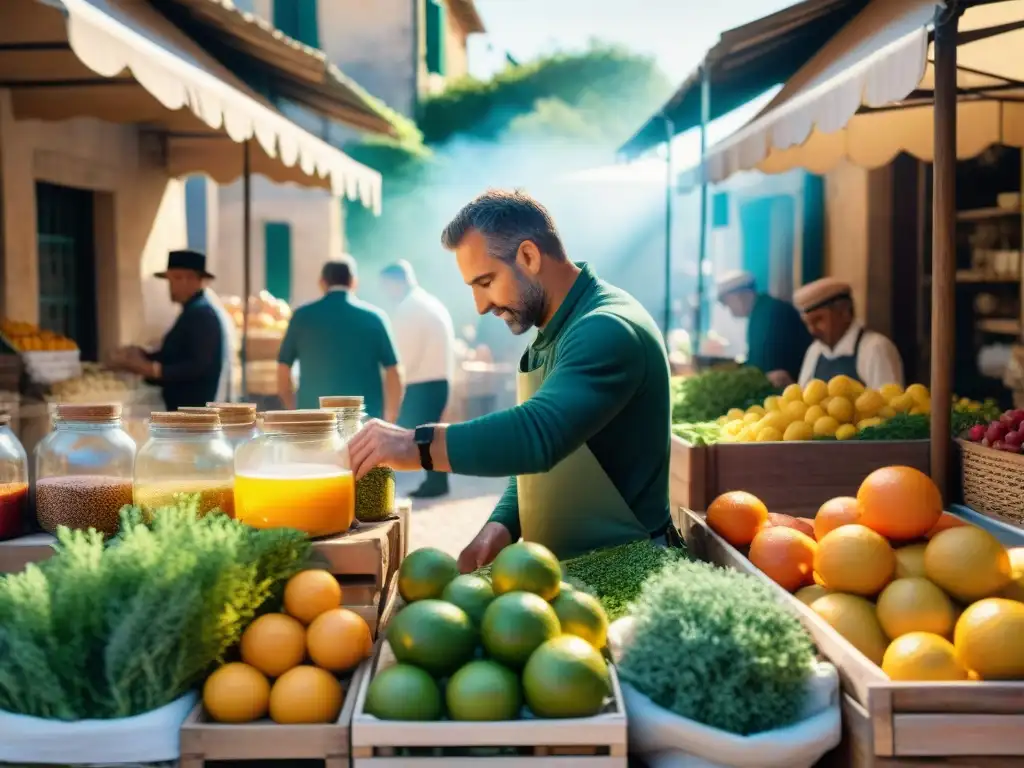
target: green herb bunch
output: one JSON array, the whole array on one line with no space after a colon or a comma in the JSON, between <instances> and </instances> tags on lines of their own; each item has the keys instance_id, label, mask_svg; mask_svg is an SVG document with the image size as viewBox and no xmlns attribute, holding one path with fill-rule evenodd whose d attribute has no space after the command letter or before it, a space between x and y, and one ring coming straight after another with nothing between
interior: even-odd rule
<instances>
[{"instance_id":1,"label":"green herb bunch","mask_svg":"<svg viewBox=\"0 0 1024 768\"><path fill-rule=\"evenodd\" d=\"M732 733L747 735L787 726L799 716L816 655L812 641L797 619L774 600L772 593L753 576L685 560L666 567L646 583L634 609L635 631L619 665L620 676L659 706L691 720Z\"/></svg>"},{"instance_id":2,"label":"green herb bunch","mask_svg":"<svg viewBox=\"0 0 1024 768\"><path fill-rule=\"evenodd\" d=\"M931 416L927 414L915 414L899 413L881 424L861 430L856 439L869 441L916 440L924 440L930 437ZM998 419L1001 413L996 405L989 400L979 408L973 409L954 407L951 411L950 433L955 437L961 436L977 424L987 424Z\"/></svg>"},{"instance_id":3,"label":"green herb bunch","mask_svg":"<svg viewBox=\"0 0 1024 768\"><path fill-rule=\"evenodd\" d=\"M734 369L711 370L692 376L672 379L672 423L696 423L714 421L732 408L745 408L756 403L760 403L768 396L777 393L765 375L755 367L742 367Z\"/></svg>"},{"instance_id":4,"label":"green herb bunch","mask_svg":"<svg viewBox=\"0 0 1024 768\"><path fill-rule=\"evenodd\" d=\"M192 688L237 644L245 627L285 580L305 566L312 548L304 533L288 529L258 531L218 513L198 518L198 496L186 496L173 506L156 510L148 523L137 506L122 509L120 533L106 543L98 532L58 529L57 553L50 559L0 581L0 710L37 717L65 720L120 718L139 714L164 706Z\"/></svg>"}]
</instances>

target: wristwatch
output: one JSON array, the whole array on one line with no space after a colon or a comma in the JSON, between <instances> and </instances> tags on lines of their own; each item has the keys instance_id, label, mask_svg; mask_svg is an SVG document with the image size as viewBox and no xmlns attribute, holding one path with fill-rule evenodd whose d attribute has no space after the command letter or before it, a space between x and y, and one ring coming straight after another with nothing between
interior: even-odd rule
<instances>
[{"instance_id":1,"label":"wristwatch","mask_svg":"<svg viewBox=\"0 0 1024 768\"><path fill-rule=\"evenodd\" d=\"M418 448L419 452L421 465L424 470L431 471L433 466L430 450L431 445L434 439L435 427L430 425L424 425L416 428L414 432L414 441Z\"/></svg>"}]
</instances>

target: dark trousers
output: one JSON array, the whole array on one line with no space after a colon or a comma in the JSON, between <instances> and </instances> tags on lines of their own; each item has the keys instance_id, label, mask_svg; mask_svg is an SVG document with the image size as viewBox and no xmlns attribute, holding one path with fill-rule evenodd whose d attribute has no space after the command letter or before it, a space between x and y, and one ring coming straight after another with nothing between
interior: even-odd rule
<instances>
[{"instance_id":1,"label":"dark trousers","mask_svg":"<svg viewBox=\"0 0 1024 768\"><path fill-rule=\"evenodd\" d=\"M407 385L401 406L398 423L402 428L412 429L421 425L439 422L447 403L449 395L449 383L445 379ZM447 474L439 472L427 472L427 482L431 485L447 486Z\"/></svg>"}]
</instances>

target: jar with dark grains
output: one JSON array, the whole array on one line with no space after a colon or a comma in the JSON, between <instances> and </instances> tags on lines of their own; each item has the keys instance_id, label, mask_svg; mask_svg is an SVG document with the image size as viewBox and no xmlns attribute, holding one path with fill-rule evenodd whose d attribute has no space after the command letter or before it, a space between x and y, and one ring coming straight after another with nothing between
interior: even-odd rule
<instances>
[{"instance_id":1,"label":"jar with dark grains","mask_svg":"<svg viewBox=\"0 0 1024 768\"><path fill-rule=\"evenodd\" d=\"M181 494L199 494L199 515L217 510L234 517L234 451L223 434L218 411L205 407L201 412L154 412L150 418L150 438L140 449L135 462L134 483L134 501L147 512L174 504Z\"/></svg>"},{"instance_id":2,"label":"jar with dark grains","mask_svg":"<svg viewBox=\"0 0 1024 768\"><path fill-rule=\"evenodd\" d=\"M37 520L44 531L55 532L60 525L75 529L93 528L109 536L118 530L120 509L133 503L132 481L136 444L122 427L122 408L120 404L58 404L55 410L52 430L35 448L36 479L35 484L35 503Z\"/></svg>"},{"instance_id":3,"label":"jar with dark grains","mask_svg":"<svg viewBox=\"0 0 1024 768\"><path fill-rule=\"evenodd\" d=\"M5 413L0 413L0 540L15 538L27 532L28 524L29 478L26 452L18 439L10 428L10 416Z\"/></svg>"},{"instance_id":4,"label":"jar with dark grains","mask_svg":"<svg viewBox=\"0 0 1024 768\"><path fill-rule=\"evenodd\" d=\"M375 467L355 483L355 511L356 519L363 522L374 522L389 518L393 514L395 499L395 475L390 467ZM359 431L365 418L364 401L362 396L326 396L319 399L321 409L334 412L338 419L339 431L346 444Z\"/></svg>"}]
</instances>

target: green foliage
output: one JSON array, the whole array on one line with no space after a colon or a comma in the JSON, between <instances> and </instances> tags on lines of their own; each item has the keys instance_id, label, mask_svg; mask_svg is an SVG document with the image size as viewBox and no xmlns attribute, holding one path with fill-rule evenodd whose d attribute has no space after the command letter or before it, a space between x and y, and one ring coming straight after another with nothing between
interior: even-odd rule
<instances>
[{"instance_id":1,"label":"green foliage","mask_svg":"<svg viewBox=\"0 0 1024 768\"><path fill-rule=\"evenodd\" d=\"M815 658L814 644L796 617L776 602L769 588L752 576L687 560L666 567L646 583L634 609L635 631L619 665L620 676L659 706L681 716L732 733L747 735L787 726L798 718Z\"/></svg>"},{"instance_id":2,"label":"green foliage","mask_svg":"<svg viewBox=\"0 0 1024 768\"><path fill-rule=\"evenodd\" d=\"M927 414L913 414L899 413L881 424L863 429L858 433L857 439L867 441L924 440L930 437L931 416ZM977 424L987 424L999 418L1001 412L994 402L988 401L976 409L955 406L951 412L950 434L955 438L961 436Z\"/></svg>"},{"instance_id":3,"label":"green foliage","mask_svg":"<svg viewBox=\"0 0 1024 768\"><path fill-rule=\"evenodd\" d=\"M137 506L122 509L120 533L107 544L98 532L58 529L58 552L49 560L0 580L0 710L50 719L118 718L136 715L166 705L192 688L239 641L243 629L286 579L303 567L311 551L306 535L290 529L258 531L217 513L197 518L198 496L183 497L175 506L156 510L148 524Z\"/></svg>"},{"instance_id":4,"label":"green foliage","mask_svg":"<svg viewBox=\"0 0 1024 768\"><path fill-rule=\"evenodd\" d=\"M721 427L716 421L689 423L678 423L672 425L672 433L688 444L694 446L703 446L715 444L720 441L722 432Z\"/></svg>"},{"instance_id":5,"label":"green foliage","mask_svg":"<svg viewBox=\"0 0 1024 768\"><path fill-rule=\"evenodd\" d=\"M691 424L716 420L732 408L746 408L777 392L762 372L755 367L741 367L733 369L710 370L693 376L672 379L672 420L674 424Z\"/></svg>"}]
</instances>

